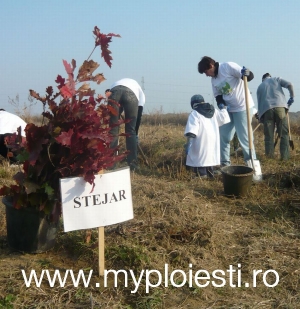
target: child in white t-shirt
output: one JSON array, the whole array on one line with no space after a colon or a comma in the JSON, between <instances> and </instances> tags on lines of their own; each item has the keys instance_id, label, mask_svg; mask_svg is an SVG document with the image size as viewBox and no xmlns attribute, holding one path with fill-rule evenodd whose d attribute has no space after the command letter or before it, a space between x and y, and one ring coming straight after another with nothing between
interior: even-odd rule
<instances>
[{"instance_id":1,"label":"child in white t-shirt","mask_svg":"<svg viewBox=\"0 0 300 309\"><path fill-rule=\"evenodd\" d=\"M191 99L191 106L193 110L190 114L188 118L184 134L187 138L187 142L185 146L185 150L187 155L186 161L186 165L192 167L194 172L201 177L213 177L213 167L219 165L220 165L220 145L219 126L230 122L230 118L225 105L221 110L215 109L213 105L206 103L201 95L194 95Z\"/></svg>"}]
</instances>

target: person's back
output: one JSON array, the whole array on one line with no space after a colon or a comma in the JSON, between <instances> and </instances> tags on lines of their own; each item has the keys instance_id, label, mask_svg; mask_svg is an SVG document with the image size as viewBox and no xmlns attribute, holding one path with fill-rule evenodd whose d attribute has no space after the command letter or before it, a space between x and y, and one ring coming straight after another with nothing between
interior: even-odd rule
<instances>
[{"instance_id":1,"label":"person's back","mask_svg":"<svg viewBox=\"0 0 300 309\"><path fill-rule=\"evenodd\" d=\"M120 80L119 80L112 84L110 90L115 87L118 86L124 86L132 90L134 94L135 94L137 98L139 103L137 104L140 106L144 106L145 102L145 96L143 91L142 90L142 89L138 83L138 82L130 78L124 78Z\"/></svg>"},{"instance_id":2,"label":"person's back","mask_svg":"<svg viewBox=\"0 0 300 309\"><path fill-rule=\"evenodd\" d=\"M258 106L258 113L260 118L267 110L278 107L282 107L287 108L287 101L284 93L282 87L287 88L291 85L291 83L280 78L276 77L264 78L263 82L259 86L257 90L257 99L259 103Z\"/></svg>"},{"instance_id":3,"label":"person's back","mask_svg":"<svg viewBox=\"0 0 300 309\"><path fill-rule=\"evenodd\" d=\"M27 124L23 119L16 115L8 112L4 110L0 110L0 134L13 133L17 133L17 128L21 126L21 134L24 138L26 136L25 132L25 128Z\"/></svg>"}]
</instances>

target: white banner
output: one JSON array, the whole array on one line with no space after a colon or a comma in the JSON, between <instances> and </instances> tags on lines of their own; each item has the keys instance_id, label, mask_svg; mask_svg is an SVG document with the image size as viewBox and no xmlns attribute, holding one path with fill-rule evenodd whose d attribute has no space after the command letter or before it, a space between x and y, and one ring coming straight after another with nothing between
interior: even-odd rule
<instances>
[{"instance_id":1,"label":"white banner","mask_svg":"<svg viewBox=\"0 0 300 309\"><path fill-rule=\"evenodd\" d=\"M65 232L74 230L95 228L114 224L133 219L133 213L130 171L128 167L116 170L97 175L95 179L95 186L92 192L92 185L85 181L82 177L64 178L60 180L61 195L64 227Z\"/></svg>"}]
</instances>

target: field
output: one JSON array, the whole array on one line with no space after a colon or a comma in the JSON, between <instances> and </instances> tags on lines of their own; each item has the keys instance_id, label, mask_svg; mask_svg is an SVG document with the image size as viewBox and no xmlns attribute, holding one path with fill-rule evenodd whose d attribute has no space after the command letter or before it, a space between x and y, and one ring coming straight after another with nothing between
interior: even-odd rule
<instances>
[{"instance_id":1,"label":"field","mask_svg":"<svg viewBox=\"0 0 300 309\"><path fill-rule=\"evenodd\" d=\"M278 144L276 150L276 159L268 159L264 156L263 133L261 126L255 133L255 145L263 174L263 181L252 185L248 195L242 198L225 197L222 177L210 180L192 178L190 172L185 168L183 148L185 141L183 134L187 114L157 114L143 116L139 135L140 145L144 155L139 153L141 171L131 174L134 214L134 219L126 223L105 227L105 253L107 269L127 271L128 281L126 286L124 273L119 275L116 287L113 274L109 274L106 288L98 274L98 247L97 230L64 233L61 225L55 248L48 252L39 254L26 254L11 251L7 244L4 206L0 204L0 308L107 308L146 309L150 308L235 309L289 309L300 308L300 222L299 218L300 206L300 127L292 123L292 137L295 147L288 162L280 161ZM52 275L56 269L64 276L70 268L75 275L82 269L87 276L93 270L89 286L85 287L82 281L76 288L68 275L63 288L57 283L52 288L45 279L39 286L26 287L21 269L27 274L34 269L38 274L47 269ZM0 170L0 184L10 182L15 169L3 161ZM243 157L238 153L232 155L232 164L243 165ZM253 128L258 124L254 119ZM95 286L100 281L100 287Z\"/></svg>"}]
</instances>

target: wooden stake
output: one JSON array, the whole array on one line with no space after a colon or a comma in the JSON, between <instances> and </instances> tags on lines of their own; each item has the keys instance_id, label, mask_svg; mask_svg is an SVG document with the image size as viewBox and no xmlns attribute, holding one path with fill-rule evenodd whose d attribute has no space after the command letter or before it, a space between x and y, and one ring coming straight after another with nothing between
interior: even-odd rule
<instances>
[{"instance_id":1,"label":"wooden stake","mask_svg":"<svg viewBox=\"0 0 300 309\"><path fill-rule=\"evenodd\" d=\"M104 276L105 260L105 253L104 255L105 249L104 230L104 226L102 227L98 227L98 250L99 268L99 276ZM103 174L104 172L105 171L101 170L97 173L99 174Z\"/></svg>"},{"instance_id":2,"label":"wooden stake","mask_svg":"<svg viewBox=\"0 0 300 309\"><path fill-rule=\"evenodd\" d=\"M104 250L105 249L104 242L104 227L99 227L98 230L98 245L99 255L98 253L99 259L99 276L104 276L105 261Z\"/></svg>"}]
</instances>

